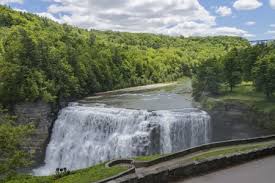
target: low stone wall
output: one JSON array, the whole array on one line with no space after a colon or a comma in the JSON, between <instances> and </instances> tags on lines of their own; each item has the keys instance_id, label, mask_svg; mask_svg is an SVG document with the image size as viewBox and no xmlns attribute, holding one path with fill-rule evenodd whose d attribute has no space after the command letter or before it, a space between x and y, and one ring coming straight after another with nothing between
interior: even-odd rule
<instances>
[{"instance_id":1,"label":"low stone wall","mask_svg":"<svg viewBox=\"0 0 275 183\"><path fill-rule=\"evenodd\" d=\"M133 174L126 176L120 178L109 182L112 183L166 183L172 179L178 178L183 179L192 176L205 173L211 171L224 168L230 166L235 165L256 159L275 154L275 146L271 147L257 150L250 151L246 153L239 154L235 154L228 156L221 157L195 162L183 164L177 164L172 167L167 168L159 169L153 172L147 172L141 175L137 174Z\"/></svg>"},{"instance_id":2,"label":"low stone wall","mask_svg":"<svg viewBox=\"0 0 275 183\"><path fill-rule=\"evenodd\" d=\"M182 167L174 167L170 169L169 170L169 179L174 178L187 178L191 176L195 176L199 174L203 174L208 172L213 171L231 166L236 165L253 160L275 154L275 146L272 147L259 149L260 150L254 150L244 153L234 154L226 156L215 158L203 160L198 162L194 162L189 164Z\"/></svg>"},{"instance_id":3,"label":"low stone wall","mask_svg":"<svg viewBox=\"0 0 275 183\"><path fill-rule=\"evenodd\" d=\"M213 148L223 147L237 145L253 143L262 142L269 140L275 140L275 135L273 135L271 136L262 137L256 138L245 139L239 140L234 140L221 142L213 143L195 147L169 155L156 159L152 161L135 161L133 162L136 168L144 167L148 167L157 164L167 161L182 157L196 152Z\"/></svg>"},{"instance_id":4,"label":"low stone wall","mask_svg":"<svg viewBox=\"0 0 275 183\"><path fill-rule=\"evenodd\" d=\"M117 175L100 181L96 182L97 183L105 183L110 182L119 178L126 176L130 174L134 174L135 172L135 168L133 164L132 165L133 160L123 159L119 160L115 160L110 162L105 165L107 167L112 167L118 165L129 165L129 169Z\"/></svg>"},{"instance_id":5,"label":"low stone wall","mask_svg":"<svg viewBox=\"0 0 275 183\"><path fill-rule=\"evenodd\" d=\"M112 167L117 165L126 164L131 166L134 167L133 163L134 161L135 160L127 159L122 159L118 160L115 160L111 161L106 164L106 167Z\"/></svg>"}]
</instances>

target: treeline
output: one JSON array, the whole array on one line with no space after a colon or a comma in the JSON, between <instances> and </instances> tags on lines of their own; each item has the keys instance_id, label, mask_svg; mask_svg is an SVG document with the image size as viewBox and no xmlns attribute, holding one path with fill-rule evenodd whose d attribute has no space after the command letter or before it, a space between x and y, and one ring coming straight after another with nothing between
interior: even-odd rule
<instances>
[{"instance_id":1,"label":"treeline","mask_svg":"<svg viewBox=\"0 0 275 183\"><path fill-rule=\"evenodd\" d=\"M127 87L175 80L185 75L191 76L193 68L208 58L220 58L233 48L243 48L248 46L248 42L242 38L230 37L217 37L195 38L173 37L161 35L124 33L108 31L99 31L93 30L89 31L71 26L65 24L61 25L50 20L28 13L14 11L4 6L0 6L0 103L7 105L11 105L20 102L42 100L49 102L55 102L59 100L82 97L99 91L103 91Z\"/></svg>"},{"instance_id":2,"label":"treeline","mask_svg":"<svg viewBox=\"0 0 275 183\"><path fill-rule=\"evenodd\" d=\"M193 76L194 97L198 99L203 95L216 95L221 93L221 89L226 87L232 92L236 86L242 83L243 81L248 82L253 82L256 91L263 92L267 98L271 98L275 90L275 42L269 42L271 43L251 46L244 48L234 48L225 56L218 59L215 57L208 59L197 67L196 66L194 77Z\"/></svg>"}]
</instances>

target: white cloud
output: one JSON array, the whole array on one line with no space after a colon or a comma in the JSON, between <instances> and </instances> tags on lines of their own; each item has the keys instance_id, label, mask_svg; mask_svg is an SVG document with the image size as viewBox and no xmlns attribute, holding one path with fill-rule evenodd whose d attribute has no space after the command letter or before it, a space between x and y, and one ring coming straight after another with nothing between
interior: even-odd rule
<instances>
[{"instance_id":1,"label":"white cloud","mask_svg":"<svg viewBox=\"0 0 275 183\"><path fill-rule=\"evenodd\" d=\"M174 35L195 36L218 35L228 35L248 37L253 36L246 31L233 27L220 27L216 25L216 17L212 15L200 4L198 0L76 0L47 0L51 2L51 4L48 8L48 12L40 13L40 15L45 16L61 23L67 23L76 26L89 29L109 30L133 32L144 32Z\"/></svg>"},{"instance_id":2,"label":"white cloud","mask_svg":"<svg viewBox=\"0 0 275 183\"><path fill-rule=\"evenodd\" d=\"M12 3L18 3L22 4L23 2L23 0L0 0L0 4L2 5Z\"/></svg>"},{"instance_id":3,"label":"white cloud","mask_svg":"<svg viewBox=\"0 0 275 183\"><path fill-rule=\"evenodd\" d=\"M228 16L232 14L232 12L231 8L225 6L221 6L216 9L216 13L220 15L221 16Z\"/></svg>"},{"instance_id":4,"label":"white cloud","mask_svg":"<svg viewBox=\"0 0 275 183\"><path fill-rule=\"evenodd\" d=\"M275 8L275 0L270 0L270 5L274 10Z\"/></svg>"},{"instance_id":5,"label":"white cloud","mask_svg":"<svg viewBox=\"0 0 275 183\"><path fill-rule=\"evenodd\" d=\"M258 8L262 6L264 4L258 0L238 0L234 2L233 7L238 10L253 10Z\"/></svg>"},{"instance_id":6,"label":"white cloud","mask_svg":"<svg viewBox=\"0 0 275 183\"><path fill-rule=\"evenodd\" d=\"M241 30L235 27L219 27L214 30L216 30L215 34L220 35L225 35L236 36L247 37L247 38L251 37L255 37L256 36L247 32L248 31Z\"/></svg>"},{"instance_id":7,"label":"white cloud","mask_svg":"<svg viewBox=\"0 0 275 183\"><path fill-rule=\"evenodd\" d=\"M255 25L257 23L254 21L249 21L245 23L246 25L251 26Z\"/></svg>"},{"instance_id":8,"label":"white cloud","mask_svg":"<svg viewBox=\"0 0 275 183\"><path fill-rule=\"evenodd\" d=\"M275 30L269 30L265 33L268 34L275 34Z\"/></svg>"},{"instance_id":9,"label":"white cloud","mask_svg":"<svg viewBox=\"0 0 275 183\"><path fill-rule=\"evenodd\" d=\"M275 28L275 24L270 24L269 26L273 28Z\"/></svg>"}]
</instances>

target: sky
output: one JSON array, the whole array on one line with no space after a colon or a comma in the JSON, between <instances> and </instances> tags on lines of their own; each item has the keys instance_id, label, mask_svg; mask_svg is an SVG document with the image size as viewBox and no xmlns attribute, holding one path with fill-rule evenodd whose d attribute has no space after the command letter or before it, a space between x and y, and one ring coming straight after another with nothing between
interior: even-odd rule
<instances>
[{"instance_id":1,"label":"sky","mask_svg":"<svg viewBox=\"0 0 275 183\"><path fill-rule=\"evenodd\" d=\"M60 23L65 23L87 29L110 30L132 32L145 32L161 34L189 36L204 36L223 35L240 36L250 40L275 39L275 0L0 0L0 4L7 5L18 11L28 11L51 19Z\"/></svg>"}]
</instances>

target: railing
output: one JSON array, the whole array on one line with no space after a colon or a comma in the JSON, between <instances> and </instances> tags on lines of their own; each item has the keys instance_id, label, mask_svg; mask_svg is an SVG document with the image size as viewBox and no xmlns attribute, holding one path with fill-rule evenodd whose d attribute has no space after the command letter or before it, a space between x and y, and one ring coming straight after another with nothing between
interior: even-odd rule
<instances>
[{"instance_id":1,"label":"railing","mask_svg":"<svg viewBox=\"0 0 275 183\"><path fill-rule=\"evenodd\" d=\"M266 43L275 41L275 39L267 39L263 40L252 40L248 42L253 45L260 44L266 44Z\"/></svg>"},{"instance_id":2,"label":"railing","mask_svg":"<svg viewBox=\"0 0 275 183\"><path fill-rule=\"evenodd\" d=\"M183 157L197 152L214 148L225 147L246 144L263 142L273 140L275 140L275 135L270 136L266 136L262 137L227 141L213 143L195 147L175 153L165 156L159 158L151 161L137 161L129 159L114 160L106 164L106 167L110 167L118 165L129 165L130 169L115 176L96 182L97 183L104 183L109 182L113 180L118 180L118 182L124 183L125 178L125 183L134 182L138 180L144 180L135 174L135 169L144 167L144 168L164 162ZM271 146L273 147L269 147L257 150L253 150L247 153L236 154L223 157L220 157L209 160L209 159L198 162L200 163L194 162L190 163L187 165L175 165L175 167L169 170L164 170L158 169L158 171L154 173L154 177L159 180L158 174L159 172L159 176L164 178L164 179L170 176L184 176L182 177L188 176L193 174L191 173L186 173L190 167L195 168L199 167L198 170L192 172L200 173L204 171L200 166L204 166L206 162L206 164L213 164L216 166L208 166L208 170L224 167L223 163L226 162L230 164L231 161L233 164L242 161L254 159L258 157L263 157L267 155L275 154L275 146ZM149 176L150 180L153 177L149 171L145 177ZM161 181L155 181L159 183ZM223 162L220 164L219 162Z\"/></svg>"}]
</instances>

